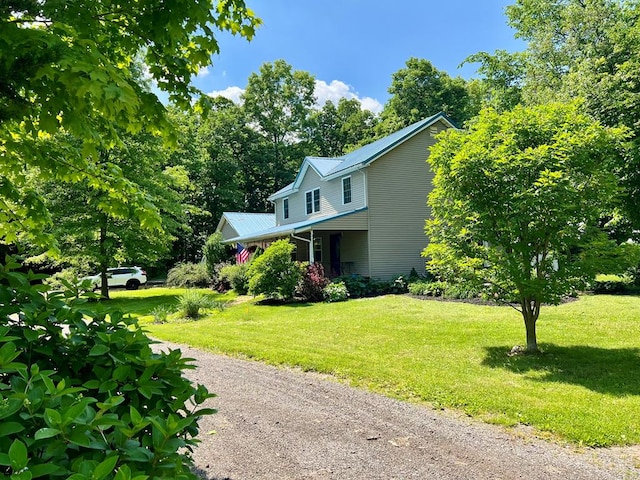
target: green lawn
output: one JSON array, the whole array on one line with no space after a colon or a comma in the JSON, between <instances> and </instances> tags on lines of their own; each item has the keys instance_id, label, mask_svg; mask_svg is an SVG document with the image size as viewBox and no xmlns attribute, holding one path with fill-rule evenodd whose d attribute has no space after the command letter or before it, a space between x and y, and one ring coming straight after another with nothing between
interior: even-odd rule
<instances>
[{"instance_id":1,"label":"green lawn","mask_svg":"<svg viewBox=\"0 0 640 480\"><path fill-rule=\"evenodd\" d=\"M144 322L152 336L227 354L246 356L274 364L286 364L335 375L355 385L407 400L426 403L435 407L454 408L486 421L506 425L526 424L556 437L588 445L640 444L640 298L628 296L588 296L558 307L544 307L538 325L538 338L544 355L525 357L507 357L512 345L524 343L524 327L518 313L509 307L480 306L460 303L418 300L404 296L388 296L334 304L268 306L242 303L198 321L186 323L181 321L158 325ZM142 295L145 291L119 294L124 310L139 308L133 295ZM166 298L176 298L169 291Z\"/></svg>"},{"instance_id":2,"label":"green lawn","mask_svg":"<svg viewBox=\"0 0 640 480\"><path fill-rule=\"evenodd\" d=\"M162 306L175 307L178 302L178 297L187 290L186 289L153 287L155 288L141 289L133 291L125 290L114 290L110 291L110 300L103 303L107 306L120 309L136 317L143 322L148 320L152 320L152 313L155 308ZM197 289L197 290L210 296L215 300L226 302L233 300L237 295L232 292L221 294L216 293L209 289Z\"/></svg>"}]
</instances>

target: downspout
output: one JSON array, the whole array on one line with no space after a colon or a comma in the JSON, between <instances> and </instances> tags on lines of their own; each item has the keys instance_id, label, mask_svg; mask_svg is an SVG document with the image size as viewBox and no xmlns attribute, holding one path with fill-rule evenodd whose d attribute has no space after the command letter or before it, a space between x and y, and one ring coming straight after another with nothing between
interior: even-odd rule
<instances>
[{"instance_id":1,"label":"downspout","mask_svg":"<svg viewBox=\"0 0 640 480\"><path fill-rule=\"evenodd\" d=\"M302 238L304 237L299 237L293 234L294 233L290 234L291 238L292 238L309 243L309 263L312 264L314 263L313 241L313 230L311 230L310 233L310 239Z\"/></svg>"}]
</instances>

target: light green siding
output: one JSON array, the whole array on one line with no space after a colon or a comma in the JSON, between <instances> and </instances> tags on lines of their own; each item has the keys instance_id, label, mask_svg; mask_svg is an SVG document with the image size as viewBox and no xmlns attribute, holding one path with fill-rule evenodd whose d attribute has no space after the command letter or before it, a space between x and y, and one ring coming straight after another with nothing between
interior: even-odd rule
<instances>
[{"instance_id":1,"label":"light green siding","mask_svg":"<svg viewBox=\"0 0 640 480\"><path fill-rule=\"evenodd\" d=\"M398 274L408 274L414 267L419 274L425 271L425 260L420 256L428 241L424 232L425 220L431 214L426 204L428 194L432 188L433 174L427 162L428 147L434 143L434 126L438 132L447 127L439 122L409 139L372 163L367 169L369 220L369 245L370 275L377 278L386 279Z\"/></svg>"}]
</instances>

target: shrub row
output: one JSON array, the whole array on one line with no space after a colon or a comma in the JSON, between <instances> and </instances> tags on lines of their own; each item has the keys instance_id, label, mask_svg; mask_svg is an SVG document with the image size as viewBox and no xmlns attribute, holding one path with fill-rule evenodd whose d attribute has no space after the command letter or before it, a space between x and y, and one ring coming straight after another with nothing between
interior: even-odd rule
<instances>
[{"instance_id":1,"label":"shrub row","mask_svg":"<svg viewBox=\"0 0 640 480\"><path fill-rule=\"evenodd\" d=\"M483 292L479 289L469 284L457 283L451 283L440 281L422 281L411 282L408 286L408 291L414 295L439 297L455 299L470 299L479 298Z\"/></svg>"}]
</instances>

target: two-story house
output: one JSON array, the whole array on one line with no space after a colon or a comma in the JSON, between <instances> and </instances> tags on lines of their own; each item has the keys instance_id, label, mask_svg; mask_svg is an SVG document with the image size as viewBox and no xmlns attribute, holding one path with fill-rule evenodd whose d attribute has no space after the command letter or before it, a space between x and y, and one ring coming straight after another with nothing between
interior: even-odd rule
<instances>
[{"instance_id":1,"label":"two-story house","mask_svg":"<svg viewBox=\"0 0 640 480\"><path fill-rule=\"evenodd\" d=\"M272 194L269 199L274 205L274 214L262 214L225 212L217 227L226 243L239 243L246 247L258 245L264 248L275 239L287 238L296 243L296 260L322 263L329 276L355 273L375 278L386 279L398 274L407 274L414 268L420 273L424 271L425 261L420 254L429 242L424 232L425 221L430 215L427 197L432 188L433 175L427 162L430 146L434 143L436 134L454 125L441 113L425 119L345 155L335 158L306 157L293 183Z\"/></svg>"}]
</instances>

